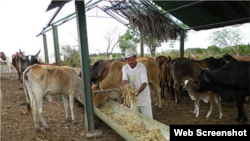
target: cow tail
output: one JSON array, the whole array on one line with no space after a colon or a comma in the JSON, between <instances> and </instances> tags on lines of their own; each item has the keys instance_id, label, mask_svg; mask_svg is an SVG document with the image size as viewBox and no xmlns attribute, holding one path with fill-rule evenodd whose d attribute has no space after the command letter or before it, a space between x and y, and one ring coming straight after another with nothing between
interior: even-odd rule
<instances>
[{"instance_id":1,"label":"cow tail","mask_svg":"<svg viewBox=\"0 0 250 141\"><path fill-rule=\"evenodd\" d=\"M27 87L29 87L28 79L28 75L27 74L29 70L29 68L28 68L24 71L23 76L23 82L24 80L23 84L23 88L25 92L26 100L26 104L28 113L31 114L32 112L31 113L32 110L30 104L30 99L29 99Z\"/></svg>"}]
</instances>

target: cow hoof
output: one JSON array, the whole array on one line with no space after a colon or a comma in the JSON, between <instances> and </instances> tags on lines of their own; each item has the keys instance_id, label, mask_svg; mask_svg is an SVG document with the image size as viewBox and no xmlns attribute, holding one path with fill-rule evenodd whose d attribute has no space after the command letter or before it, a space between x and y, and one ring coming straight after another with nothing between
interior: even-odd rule
<instances>
[{"instance_id":1,"label":"cow hoof","mask_svg":"<svg viewBox=\"0 0 250 141\"><path fill-rule=\"evenodd\" d=\"M73 124L79 124L78 121L74 120L73 119Z\"/></svg>"},{"instance_id":2,"label":"cow hoof","mask_svg":"<svg viewBox=\"0 0 250 141\"><path fill-rule=\"evenodd\" d=\"M243 124L248 125L249 123L249 121L244 121Z\"/></svg>"},{"instance_id":3,"label":"cow hoof","mask_svg":"<svg viewBox=\"0 0 250 141\"><path fill-rule=\"evenodd\" d=\"M39 128L34 130L36 130L36 132L40 132L43 131Z\"/></svg>"},{"instance_id":4,"label":"cow hoof","mask_svg":"<svg viewBox=\"0 0 250 141\"><path fill-rule=\"evenodd\" d=\"M50 127L45 127L45 131L49 131L50 129Z\"/></svg>"},{"instance_id":5,"label":"cow hoof","mask_svg":"<svg viewBox=\"0 0 250 141\"><path fill-rule=\"evenodd\" d=\"M243 119L239 117L235 120L235 121L239 122Z\"/></svg>"}]
</instances>

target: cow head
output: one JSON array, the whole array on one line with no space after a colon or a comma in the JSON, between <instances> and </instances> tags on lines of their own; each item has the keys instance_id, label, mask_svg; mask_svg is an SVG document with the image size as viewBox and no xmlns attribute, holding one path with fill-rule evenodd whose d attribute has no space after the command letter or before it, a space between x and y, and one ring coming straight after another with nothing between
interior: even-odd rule
<instances>
[{"instance_id":1,"label":"cow head","mask_svg":"<svg viewBox=\"0 0 250 141\"><path fill-rule=\"evenodd\" d=\"M226 64L230 63L231 62L237 61L235 58L228 54L227 54L222 57Z\"/></svg>"},{"instance_id":2,"label":"cow head","mask_svg":"<svg viewBox=\"0 0 250 141\"><path fill-rule=\"evenodd\" d=\"M198 91L207 90L207 89L209 85L210 83L211 85L211 80L207 74L208 70L207 69L203 69L203 68L199 66L199 67L201 70L201 71L198 77L198 81L196 87L195 86L196 91Z\"/></svg>"},{"instance_id":3,"label":"cow head","mask_svg":"<svg viewBox=\"0 0 250 141\"><path fill-rule=\"evenodd\" d=\"M35 55L31 55L25 56L19 59L21 59L21 69L23 73L27 67L34 64L40 64L40 62L38 60L38 56L40 52L40 49L39 52Z\"/></svg>"},{"instance_id":4,"label":"cow head","mask_svg":"<svg viewBox=\"0 0 250 141\"><path fill-rule=\"evenodd\" d=\"M0 58L5 61L6 61L7 58L6 57L4 53L5 52L0 52Z\"/></svg>"}]
</instances>

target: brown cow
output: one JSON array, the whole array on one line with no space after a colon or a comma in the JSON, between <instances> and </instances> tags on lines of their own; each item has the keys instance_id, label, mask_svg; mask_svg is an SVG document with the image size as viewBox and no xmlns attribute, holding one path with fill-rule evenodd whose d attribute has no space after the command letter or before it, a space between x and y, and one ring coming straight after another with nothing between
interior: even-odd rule
<instances>
[{"instance_id":1,"label":"brown cow","mask_svg":"<svg viewBox=\"0 0 250 141\"><path fill-rule=\"evenodd\" d=\"M40 62L40 65L45 65L56 66L56 63L55 62L51 64L43 62ZM64 61L62 60L60 60L60 66L64 66Z\"/></svg>"},{"instance_id":2,"label":"brown cow","mask_svg":"<svg viewBox=\"0 0 250 141\"><path fill-rule=\"evenodd\" d=\"M99 87L98 85L93 85L92 87L92 91L94 91L102 89L108 89L119 88L121 91L122 87L122 68L126 63L119 61L114 61L112 65L111 66L109 74L99 83ZM157 64L152 58L146 57L141 58L136 60L138 61L145 65L147 72L148 80L152 95L155 94L157 98L157 105L158 107L162 107L160 92L159 83L159 79L158 74L159 70L158 69ZM103 94L98 94L93 96L93 102L96 107L98 107L104 103L108 98L117 98L118 96L119 95L114 95L114 93L110 93L106 94L107 93L101 93Z\"/></svg>"},{"instance_id":3,"label":"brown cow","mask_svg":"<svg viewBox=\"0 0 250 141\"><path fill-rule=\"evenodd\" d=\"M234 58L239 61L248 61L249 63L250 59L250 56L241 56Z\"/></svg>"},{"instance_id":4,"label":"brown cow","mask_svg":"<svg viewBox=\"0 0 250 141\"><path fill-rule=\"evenodd\" d=\"M97 63L96 61L90 71L91 78L91 82L97 84L95 83L100 82L108 75L110 68L111 64L115 61L117 61L115 60L98 60ZM118 61L122 61L125 62L125 60L123 59L117 59ZM81 74L80 75L81 77Z\"/></svg>"},{"instance_id":5,"label":"brown cow","mask_svg":"<svg viewBox=\"0 0 250 141\"><path fill-rule=\"evenodd\" d=\"M23 53L20 49L18 53L17 51L16 54L12 55L12 65L16 68L18 75L19 81L21 81L21 60L18 58L23 58L24 56L24 51Z\"/></svg>"},{"instance_id":6,"label":"brown cow","mask_svg":"<svg viewBox=\"0 0 250 141\"><path fill-rule=\"evenodd\" d=\"M170 92L170 83L172 78L171 73L171 64L170 64L172 60L167 60L162 64L160 72L160 79L161 95L162 99L164 96L165 87L167 87L167 91Z\"/></svg>"}]
</instances>

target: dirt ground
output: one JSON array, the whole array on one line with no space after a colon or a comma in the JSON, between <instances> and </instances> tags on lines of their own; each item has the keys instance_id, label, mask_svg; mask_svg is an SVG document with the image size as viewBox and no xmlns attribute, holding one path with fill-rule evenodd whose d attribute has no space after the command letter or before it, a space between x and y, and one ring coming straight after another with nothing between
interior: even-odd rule
<instances>
[{"instance_id":1,"label":"dirt ground","mask_svg":"<svg viewBox=\"0 0 250 141\"><path fill-rule=\"evenodd\" d=\"M74 124L66 120L62 101L60 101L56 97L53 102L44 102L43 108L45 118L51 128L51 131L44 131L37 133L34 129L34 125L32 116L28 115L26 110L25 101L26 101L24 92L21 85L18 80L16 73L12 73L10 77L8 77L3 73L1 77L1 88L2 92L1 107L1 141L53 141L57 140L64 141L83 141L87 140L114 141L121 141L125 140L103 122L101 122L95 127L99 130L103 131L103 135L101 137L93 138L87 138L86 136L87 132L84 126L84 107L78 107L76 103L74 108L76 119L80 124ZM166 98L162 99L163 104L163 108L161 109L153 107L153 113L154 119L159 121L167 125L181 124L182 125L203 125L207 124L211 125L220 124L232 125L243 124L233 121L237 116L236 102L226 103L222 102L223 118L219 120L219 115L217 107L215 107L213 112L208 120L206 120L206 115L209 110L209 104L200 103L200 115L197 119L190 111L194 109L193 101L188 97L182 97L182 100L180 104L176 104L168 94L166 94ZM245 112L250 119L250 106L248 102L244 107Z\"/></svg>"}]
</instances>

